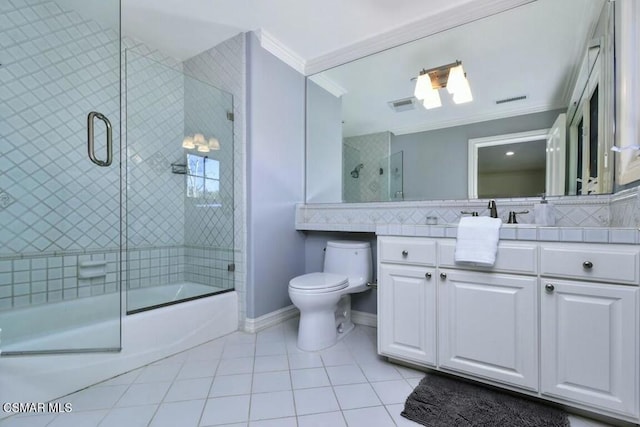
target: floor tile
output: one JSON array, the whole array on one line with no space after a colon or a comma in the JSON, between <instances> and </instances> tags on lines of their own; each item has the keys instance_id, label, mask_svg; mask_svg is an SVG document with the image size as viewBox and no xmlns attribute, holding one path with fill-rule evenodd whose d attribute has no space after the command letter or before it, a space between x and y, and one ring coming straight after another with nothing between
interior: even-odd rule
<instances>
[{"instance_id":1,"label":"floor tile","mask_svg":"<svg viewBox=\"0 0 640 427\"><path fill-rule=\"evenodd\" d=\"M53 414L30 414L28 415L18 415L3 419L0 423L3 427L43 427L49 424L57 415Z\"/></svg>"},{"instance_id":2,"label":"floor tile","mask_svg":"<svg viewBox=\"0 0 640 427\"><path fill-rule=\"evenodd\" d=\"M256 420L276 418L282 418L295 415L293 396L292 391L280 391L282 392L260 393L252 394L251 399L250 420Z\"/></svg>"},{"instance_id":3,"label":"floor tile","mask_svg":"<svg viewBox=\"0 0 640 427\"><path fill-rule=\"evenodd\" d=\"M287 350L286 345L284 341L276 341L274 342L260 342L256 345L255 354L257 356L262 356L283 355L287 354Z\"/></svg>"},{"instance_id":4,"label":"floor tile","mask_svg":"<svg viewBox=\"0 0 640 427\"><path fill-rule=\"evenodd\" d=\"M237 375L227 375L215 377L209 393L209 397L219 397L237 395L247 395L251 393L252 375L250 374L239 374Z\"/></svg>"},{"instance_id":5,"label":"floor tile","mask_svg":"<svg viewBox=\"0 0 640 427\"><path fill-rule=\"evenodd\" d=\"M331 384L324 368L310 368L312 369L291 370L291 377L292 385L294 389L310 388L328 386Z\"/></svg>"},{"instance_id":6,"label":"floor tile","mask_svg":"<svg viewBox=\"0 0 640 427\"><path fill-rule=\"evenodd\" d=\"M375 407L349 410L342 411L349 427L394 427L395 425L394 421L383 406L379 406Z\"/></svg>"},{"instance_id":7,"label":"floor tile","mask_svg":"<svg viewBox=\"0 0 640 427\"><path fill-rule=\"evenodd\" d=\"M111 410L100 424L100 427L121 427L125 426L130 427L144 427L148 426L158 407L157 403L152 405L136 406L131 407L115 408Z\"/></svg>"},{"instance_id":8,"label":"floor tile","mask_svg":"<svg viewBox=\"0 0 640 427\"><path fill-rule=\"evenodd\" d=\"M413 388L404 380L394 380L390 381L376 382L371 383L372 386L384 405L404 403L413 390Z\"/></svg>"},{"instance_id":9,"label":"floor tile","mask_svg":"<svg viewBox=\"0 0 640 427\"><path fill-rule=\"evenodd\" d=\"M256 346L252 343L229 343L225 345L222 355L222 359L229 359L243 357L253 357L255 354Z\"/></svg>"},{"instance_id":10,"label":"floor tile","mask_svg":"<svg viewBox=\"0 0 640 427\"><path fill-rule=\"evenodd\" d=\"M97 386L88 388L79 392L60 399L61 402L68 402L72 404L73 412L88 411L100 409L108 409L114 406L116 403L125 393L128 387L127 385L117 385L115 386Z\"/></svg>"},{"instance_id":11,"label":"floor tile","mask_svg":"<svg viewBox=\"0 0 640 427\"><path fill-rule=\"evenodd\" d=\"M322 387L318 388L294 390L294 396L297 414L301 415L334 411L339 410L339 406L331 387Z\"/></svg>"},{"instance_id":12,"label":"floor tile","mask_svg":"<svg viewBox=\"0 0 640 427\"><path fill-rule=\"evenodd\" d=\"M198 426L205 402L203 398L202 400L193 400L177 402L169 402L161 404L156 413L149 427L173 427L177 426L184 427L196 427Z\"/></svg>"},{"instance_id":13,"label":"floor tile","mask_svg":"<svg viewBox=\"0 0 640 427\"><path fill-rule=\"evenodd\" d=\"M219 361L216 359L208 361L188 361L183 364L176 378L179 379L188 379L195 378L212 377L216 374L216 370L218 366Z\"/></svg>"},{"instance_id":14,"label":"floor tile","mask_svg":"<svg viewBox=\"0 0 640 427\"><path fill-rule=\"evenodd\" d=\"M145 405L149 404L160 403L171 385L170 381L162 383L154 383L132 384L116 404L117 407L134 406Z\"/></svg>"},{"instance_id":15,"label":"floor tile","mask_svg":"<svg viewBox=\"0 0 640 427\"><path fill-rule=\"evenodd\" d=\"M169 389L167 394L164 399L164 402L182 401L186 400L207 399L213 378L208 377L206 378L201 378L181 380L176 380Z\"/></svg>"},{"instance_id":16,"label":"floor tile","mask_svg":"<svg viewBox=\"0 0 640 427\"><path fill-rule=\"evenodd\" d=\"M222 425L235 423L248 422L249 417L250 395L237 396L214 398L207 399L200 423L201 426Z\"/></svg>"},{"instance_id":17,"label":"floor tile","mask_svg":"<svg viewBox=\"0 0 640 427\"><path fill-rule=\"evenodd\" d=\"M321 352L321 356L324 366L334 366L341 365L354 364L355 360L349 351L350 350L344 349L332 349Z\"/></svg>"},{"instance_id":18,"label":"floor tile","mask_svg":"<svg viewBox=\"0 0 640 427\"><path fill-rule=\"evenodd\" d=\"M369 381L373 382L377 381L398 380L403 379L399 372L391 365L383 362L372 364L361 364L360 367L365 375Z\"/></svg>"},{"instance_id":19,"label":"floor tile","mask_svg":"<svg viewBox=\"0 0 640 427\"><path fill-rule=\"evenodd\" d=\"M334 427L347 427L346 423L342 413L343 412L332 412L299 416L298 419L298 427L325 427L329 426Z\"/></svg>"},{"instance_id":20,"label":"floor tile","mask_svg":"<svg viewBox=\"0 0 640 427\"><path fill-rule=\"evenodd\" d=\"M362 372L359 366L355 364L351 365L331 366L326 368L331 384L336 385L350 384L363 383L367 382L367 379Z\"/></svg>"},{"instance_id":21,"label":"floor tile","mask_svg":"<svg viewBox=\"0 0 640 427\"><path fill-rule=\"evenodd\" d=\"M275 372L254 373L253 377L252 393L259 393L290 390L292 389L291 380L291 375L289 371L279 371Z\"/></svg>"},{"instance_id":22,"label":"floor tile","mask_svg":"<svg viewBox=\"0 0 640 427\"><path fill-rule=\"evenodd\" d=\"M259 356L255 357L254 372L280 371L289 369L288 363L288 359L286 355L278 355L276 356Z\"/></svg>"},{"instance_id":23,"label":"floor tile","mask_svg":"<svg viewBox=\"0 0 640 427\"><path fill-rule=\"evenodd\" d=\"M387 410L398 427L419 427L422 425L413 421L412 421L405 418L400 415L404 408L404 404L395 404L393 405L386 405Z\"/></svg>"},{"instance_id":24,"label":"floor tile","mask_svg":"<svg viewBox=\"0 0 640 427\"><path fill-rule=\"evenodd\" d=\"M107 415L108 410L97 410L99 411L73 412L60 414L46 427L97 427L102 419Z\"/></svg>"},{"instance_id":25,"label":"floor tile","mask_svg":"<svg viewBox=\"0 0 640 427\"><path fill-rule=\"evenodd\" d=\"M302 369L319 367L323 367L322 359L319 354L315 353L303 353L301 354L289 354L288 359L289 359L290 369L294 370L297 369Z\"/></svg>"},{"instance_id":26,"label":"floor tile","mask_svg":"<svg viewBox=\"0 0 640 427\"><path fill-rule=\"evenodd\" d=\"M221 360L216 371L216 375L223 375L244 374L253 372L254 358L238 358L236 359L225 359Z\"/></svg>"},{"instance_id":27,"label":"floor tile","mask_svg":"<svg viewBox=\"0 0 640 427\"><path fill-rule=\"evenodd\" d=\"M224 343L220 341L213 341L191 349L185 353L188 361L204 361L211 360L220 359L222 355L224 347Z\"/></svg>"},{"instance_id":28,"label":"floor tile","mask_svg":"<svg viewBox=\"0 0 640 427\"><path fill-rule=\"evenodd\" d=\"M149 365L145 367L135 380L134 383L141 383L158 382L173 381L182 367L182 364L172 363L165 363L167 364Z\"/></svg>"},{"instance_id":29,"label":"floor tile","mask_svg":"<svg viewBox=\"0 0 640 427\"><path fill-rule=\"evenodd\" d=\"M296 417L288 417L286 418L282 418L266 420L251 421L249 424L249 427L296 427L298 426L297 422Z\"/></svg>"},{"instance_id":30,"label":"floor tile","mask_svg":"<svg viewBox=\"0 0 640 427\"><path fill-rule=\"evenodd\" d=\"M124 385L128 385L134 382L138 375L141 373L142 369L138 369L131 371L118 376L112 378L99 384L99 386Z\"/></svg>"},{"instance_id":31,"label":"floor tile","mask_svg":"<svg viewBox=\"0 0 640 427\"><path fill-rule=\"evenodd\" d=\"M338 402L342 410L361 408L381 405L381 401L376 394L370 384L365 383L363 384L356 384L335 386L334 389Z\"/></svg>"}]
</instances>

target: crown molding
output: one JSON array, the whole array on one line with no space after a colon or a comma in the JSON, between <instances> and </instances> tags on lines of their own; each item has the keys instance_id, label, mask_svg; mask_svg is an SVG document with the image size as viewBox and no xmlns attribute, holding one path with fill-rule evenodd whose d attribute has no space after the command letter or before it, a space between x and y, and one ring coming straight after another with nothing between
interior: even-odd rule
<instances>
[{"instance_id":1,"label":"crown molding","mask_svg":"<svg viewBox=\"0 0 640 427\"><path fill-rule=\"evenodd\" d=\"M309 79L318 85L337 98L339 98L346 94L348 91L333 80L328 77L324 74L320 74L318 75L310 76Z\"/></svg>"},{"instance_id":2,"label":"crown molding","mask_svg":"<svg viewBox=\"0 0 640 427\"><path fill-rule=\"evenodd\" d=\"M374 36L312 59L306 61L304 74L311 75L374 53L434 34L532 2L538 0L474 0L465 4L396 28L390 31L382 32Z\"/></svg>"},{"instance_id":3,"label":"crown molding","mask_svg":"<svg viewBox=\"0 0 640 427\"><path fill-rule=\"evenodd\" d=\"M263 29L258 29L256 33L260 41L261 47L263 48L288 65L295 70L304 75L306 67L306 61L301 57L290 49L271 34Z\"/></svg>"}]
</instances>

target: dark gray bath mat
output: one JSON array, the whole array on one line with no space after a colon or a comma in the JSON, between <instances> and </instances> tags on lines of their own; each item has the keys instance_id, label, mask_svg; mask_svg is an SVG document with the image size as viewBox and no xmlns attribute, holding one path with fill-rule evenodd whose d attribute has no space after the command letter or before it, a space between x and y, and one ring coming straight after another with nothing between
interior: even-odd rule
<instances>
[{"instance_id":1,"label":"dark gray bath mat","mask_svg":"<svg viewBox=\"0 0 640 427\"><path fill-rule=\"evenodd\" d=\"M407 399L402 416L428 427L543 427L569 427L568 415L562 410L526 399L497 391L478 385L435 374L427 374L417 387Z\"/></svg>"}]
</instances>

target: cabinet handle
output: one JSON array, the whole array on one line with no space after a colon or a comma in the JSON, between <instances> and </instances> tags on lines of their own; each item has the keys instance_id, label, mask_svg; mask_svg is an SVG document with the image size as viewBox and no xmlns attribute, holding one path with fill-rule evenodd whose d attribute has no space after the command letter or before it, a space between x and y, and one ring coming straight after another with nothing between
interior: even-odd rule
<instances>
[{"instance_id":1,"label":"cabinet handle","mask_svg":"<svg viewBox=\"0 0 640 427\"><path fill-rule=\"evenodd\" d=\"M402 252L402 256L405 257L409 256L408 255L408 251L407 250L403 250Z\"/></svg>"},{"instance_id":2,"label":"cabinet handle","mask_svg":"<svg viewBox=\"0 0 640 427\"><path fill-rule=\"evenodd\" d=\"M447 275L446 273L442 272L440 274L440 278L442 279L446 279Z\"/></svg>"},{"instance_id":3,"label":"cabinet handle","mask_svg":"<svg viewBox=\"0 0 640 427\"><path fill-rule=\"evenodd\" d=\"M553 284L546 284L545 286L545 290L549 293L553 292L555 288Z\"/></svg>"},{"instance_id":4,"label":"cabinet handle","mask_svg":"<svg viewBox=\"0 0 640 427\"><path fill-rule=\"evenodd\" d=\"M583 264L583 268L587 269L591 269L593 267L593 263L590 261L584 261Z\"/></svg>"},{"instance_id":5,"label":"cabinet handle","mask_svg":"<svg viewBox=\"0 0 640 427\"><path fill-rule=\"evenodd\" d=\"M428 272L426 274L425 272L425 277L427 280L431 279L432 275L432 273Z\"/></svg>"}]
</instances>

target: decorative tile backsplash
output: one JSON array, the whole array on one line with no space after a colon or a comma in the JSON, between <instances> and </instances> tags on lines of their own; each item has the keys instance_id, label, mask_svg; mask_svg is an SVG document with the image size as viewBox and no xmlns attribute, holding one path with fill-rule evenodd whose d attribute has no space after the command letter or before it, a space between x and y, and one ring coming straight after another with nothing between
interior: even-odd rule
<instances>
[{"instance_id":1,"label":"decorative tile backsplash","mask_svg":"<svg viewBox=\"0 0 640 427\"><path fill-rule=\"evenodd\" d=\"M489 215L488 200L445 200L437 201L341 204L299 204L296 209L296 228L302 230L367 231L374 232L378 225L392 224L407 225L427 225L427 217L435 217L438 224L450 224L457 223L464 212L476 212L483 217ZM554 205L556 216L556 227L605 227L611 225L612 195L599 195L586 198L572 197L550 198L550 202ZM522 224L533 224L533 206L540 201L536 198L520 198L516 199L498 199L498 215L507 224L509 211L528 211L528 213L518 215L518 222Z\"/></svg>"}]
</instances>

